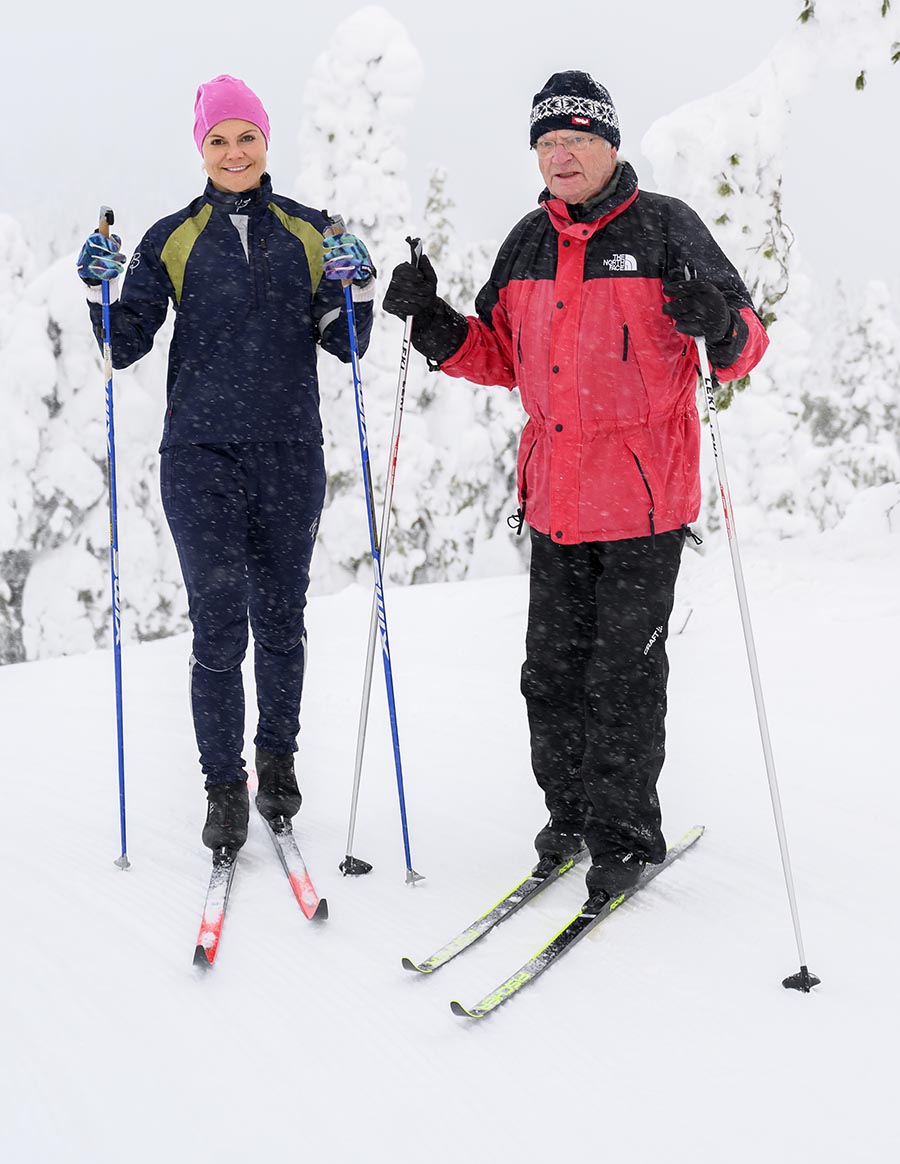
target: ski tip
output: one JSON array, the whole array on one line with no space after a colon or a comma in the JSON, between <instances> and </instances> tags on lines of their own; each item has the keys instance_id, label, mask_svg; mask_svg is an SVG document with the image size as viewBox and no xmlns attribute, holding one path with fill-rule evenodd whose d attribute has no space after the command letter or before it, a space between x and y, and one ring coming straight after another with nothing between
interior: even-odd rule
<instances>
[{"instance_id":1,"label":"ski tip","mask_svg":"<svg viewBox=\"0 0 900 1164\"><path fill-rule=\"evenodd\" d=\"M364 875L370 872L373 867L371 863L347 854L343 860L339 865L339 869L344 876L355 876Z\"/></svg>"},{"instance_id":2,"label":"ski tip","mask_svg":"<svg viewBox=\"0 0 900 1164\"><path fill-rule=\"evenodd\" d=\"M300 889L291 878L292 887L301 910L306 919L320 921L328 919L328 906L326 898L319 898L310 884Z\"/></svg>"},{"instance_id":3,"label":"ski tip","mask_svg":"<svg viewBox=\"0 0 900 1164\"><path fill-rule=\"evenodd\" d=\"M213 963L210 959L206 948L201 944L197 944L193 960L193 966L208 969L212 968Z\"/></svg>"},{"instance_id":4,"label":"ski tip","mask_svg":"<svg viewBox=\"0 0 900 1164\"><path fill-rule=\"evenodd\" d=\"M402 965L404 969L425 974L426 973L430 973L430 969L423 965L417 963L407 956L403 956L402 961Z\"/></svg>"},{"instance_id":5,"label":"ski tip","mask_svg":"<svg viewBox=\"0 0 900 1164\"><path fill-rule=\"evenodd\" d=\"M425 879L425 876L417 872L410 867L408 867L406 871L406 884L413 886L418 882Z\"/></svg>"},{"instance_id":6,"label":"ski tip","mask_svg":"<svg viewBox=\"0 0 900 1164\"><path fill-rule=\"evenodd\" d=\"M455 1015L460 1017L477 1018L482 1017L482 1013L477 1011L471 1011L466 1008L459 1002L454 1000L450 1004L451 1012Z\"/></svg>"}]
</instances>

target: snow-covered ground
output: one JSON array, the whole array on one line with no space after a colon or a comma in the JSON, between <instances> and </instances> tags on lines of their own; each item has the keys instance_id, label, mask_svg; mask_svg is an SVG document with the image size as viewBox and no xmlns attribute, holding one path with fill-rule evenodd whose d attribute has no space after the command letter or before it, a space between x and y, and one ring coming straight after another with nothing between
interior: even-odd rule
<instances>
[{"instance_id":1,"label":"snow-covered ground","mask_svg":"<svg viewBox=\"0 0 900 1164\"><path fill-rule=\"evenodd\" d=\"M388 592L413 859L426 881L407 888L380 674L354 850L376 866L368 878L342 879L369 594L359 586L311 603L311 656L300 758L305 804L296 825L305 855L332 916L321 925L303 919L258 820L241 857L218 960L207 975L191 966L209 860L198 839L205 805L188 715L185 637L124 650L130 872L113 867L119 851L111 661L107 652L0 668L0 698L7 773L2 845L3 957L0 1158L13 1164L294 1160L370 1164L402 1159L540 1164L550 1160L859 1164L897 1159L895 1051L898 1033L895 838L900 802L897 775L897 654L900 625L900 491L891 486L865 495L850 518L830 534L745 548L744 556L809 963L824 983L809 996L782 990L781 978L798 969L726 547L686 555L671 641L670 748L661 788L670 841L696 822L708 826L700 845L495 1016L477 1023L451 1016L450 998L472 1003L527 958L583 900L582 875L571 875L457 961L428 978L403 972L401 955L423 957L482 911L528 868L543 806L530 776L524 711L517 689L527 590L523 576Z\"/></svg>"}]
</instances>

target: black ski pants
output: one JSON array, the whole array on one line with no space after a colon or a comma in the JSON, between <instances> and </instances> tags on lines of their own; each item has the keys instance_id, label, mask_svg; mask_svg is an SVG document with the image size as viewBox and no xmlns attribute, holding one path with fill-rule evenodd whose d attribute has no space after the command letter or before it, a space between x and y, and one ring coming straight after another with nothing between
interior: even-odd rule
<instances>
[{"instance_id":1,"label":"black ski pants","mask_svg":"<svg viewBox=\"0 0 900 1164\"><path fill-rule=\"evenodd\" d=\"M632 852L652 863L663 859L666 849L656 788L665 753L665 723L668 668L666 640L686 528L647 537L572 545L556 545L549 537L531 530L530 598L522 689L527 705L534 773L553 819L579 826L594 857Z\"/></svg>"},{"instance_id":2,"label":"black ski pants","mask_svg":"<svg viewBox=\"0 0 900 1164\"><path fill-rule=\"evenodd\" d=\"M177 551L187 592L193 634L190 690L193 721L206 786L246 778L243 756L245 705L241 666L248 644L248 619L253 632L258 721L255 746L280 755L295 752L306 657L305 609L311 559L325 492L325 472L322 446L298 441L215 445L178 445L162 451L160 481L164 509Z\"/></svg>"}]
</instances>

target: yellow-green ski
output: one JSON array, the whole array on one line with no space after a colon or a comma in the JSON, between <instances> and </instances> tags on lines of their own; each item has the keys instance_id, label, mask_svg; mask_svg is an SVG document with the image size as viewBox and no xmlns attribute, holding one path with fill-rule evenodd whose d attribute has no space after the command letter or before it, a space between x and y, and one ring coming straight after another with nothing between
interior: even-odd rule
<instances>
[{"instance_id":1,"label":"yellow-green ski","mask_svg":"<svg viewBox=\"0 0 900 1164\"><path fill-rule=\"evenodd\" d=\"M402 964L405 969L425 973L431 973L457 956L519 909L549 885L571 869L586 854L584 849L576 855L546 870L539 866L515 886L484 914L454 938L419 964L408 957L403 957Z\"/></svg>"},{"instance_id":2,"label":"yellow-green ski","mask_svg":"<svg viewBox=\"0 0 900 1164\"><path fill-rule=\"evenodd\" d=\"M640 879L630 890L606 902L597 912L585 912L584 907L544 946L516 972L472 1007L467 1008L457 1001L450 1002L451 1011L458 1016L480 1018L491 1013L509 998L540 975L589 932L619 907L626 900L641 889L692 846L704 832L704 826L695 826L677 843L669 849L663 862L646 867Z\"/></svg>"}]
</instances>

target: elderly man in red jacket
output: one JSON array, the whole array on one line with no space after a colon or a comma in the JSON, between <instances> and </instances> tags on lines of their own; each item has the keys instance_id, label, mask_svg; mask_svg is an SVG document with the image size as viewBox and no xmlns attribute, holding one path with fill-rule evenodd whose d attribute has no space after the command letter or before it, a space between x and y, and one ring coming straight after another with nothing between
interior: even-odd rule
<instances>
[{"instance_id":1,"label":"elderly man in red jacket","mask_svg":"<svg viewBox=\"0 0 900 1164\"><path fill-rule=\"evenodd\" d=\"M535 209L515 226L499 251L489 280L476 299L476 315L464 318L436 295L437 278L427 258L396 268L383 304L390 314L415 317L411 340L435 368L479 384L518 387L527 418L518 453L519 519L530 525L530 601L522 689L528 709L533 769L551 817L534 840L542 866L549 869L587 844L593 862L586 877L590 904L599 905L634 884L645 864L661 862L666 852L656 785L664 761L668 625L683 544L701 503L695 336L705 337L711 363L724 381L748 374L766 350L767 337L740 277L696 214L678 199L640 190L633 167L617 158L620 137L617 115L607 90L582 71L554 73L533 101L529 135L546 186Z\"/></svg>"}]
</instances>

